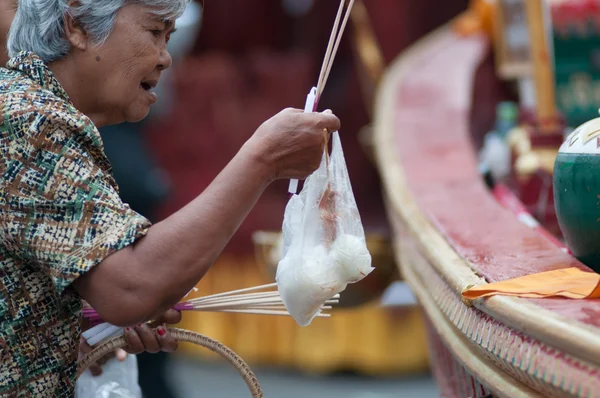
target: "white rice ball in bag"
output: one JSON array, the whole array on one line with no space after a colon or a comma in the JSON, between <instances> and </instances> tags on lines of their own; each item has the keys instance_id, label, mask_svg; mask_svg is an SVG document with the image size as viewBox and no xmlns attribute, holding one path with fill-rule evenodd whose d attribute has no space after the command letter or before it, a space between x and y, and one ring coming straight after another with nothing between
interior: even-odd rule
<instances>
[{"instance_id":1,"label":"white rice ball in bag","mask_svg":"<svg viewBox=\"0 0 600 398\"><path fill-rule=\"evenodd\" d=\"M279 263L277 277L277 281L281 298L289 313L300 326L308 326L320 312L320 307L329 299L346 288L346 284L341 280L334 260L323 246L317 246L311 250L301 254L297 252L289 254Z\"/></svg>"},{"instance_id":2,"label":"white rice ball in bag","mask_svg":"<svg viewBox=\"0 0 600 398\"><path fill-rule=\"evenodd\" d=\"M326 301L345 290L348 283L356 283L372 272L371 257L366 245L364 231L353 194L338 133L332 134L332 150L330 158L324 155L320 166L306 181L300 194L293 196L286 207L283 226L283 257L278 266L276 278L280 295L287 310L300 326L308 326L319 313Z\"/></svg>"},{"instance_id":3,"label":"white rice ball in bag","mask_svg":"<svg viewBox=\"0 0 600 398\"><path fill-rule=\"evenodd\" d=\"M331 255L338 267L339 278L346 283L354 283L363 279L375 269L371 265L372 259L364 240L356 236L348 234L341 234L334 242L331 248Z\"/></svg>"}]
</instances>

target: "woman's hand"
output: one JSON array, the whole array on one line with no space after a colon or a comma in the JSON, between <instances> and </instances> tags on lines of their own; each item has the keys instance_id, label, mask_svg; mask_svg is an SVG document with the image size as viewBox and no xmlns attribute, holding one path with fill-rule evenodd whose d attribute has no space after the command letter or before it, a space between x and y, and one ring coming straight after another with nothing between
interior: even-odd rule
<instances>
[{"instance_id":1,"label":"woman's hand","mask_svg":"<svg viewBox=\"0 0 600 398\"><path fill-rule=\"evenodd\" d=\"M165 324L178 324L181 320L181 314L179 311L169 310L158 319L148 324L141 324L134 327L125 328L125 332L124 336L128 344L124 349L119 349L111 354L107 355L97 362L89 367L91 374L97 376L102 375L102 367L110 358L115 357L121 362L125 360L128 353L133 354L139 354L143 352L156 353L161 351L170 352L176 351L178 347L178 343L168 331ZM93 350L82 337L80 341L80 359L91 352Z\"/></svg>"},{"instance_id":2,"label":"woman's hand","mask_svg":"<svg viewBox=\"0 0 600 398\"><path fill-rule=\"evenodd\" d=\"M327 134L340 130L340 120L329 111L321 113L306 113L301 110L293 109L286 109L261 125L248 143L260 160L266 164L270 171L273 179L284 179L293 178L304 179L319 167L323 154Z\"/></svg>"},{"instance_id":3,"label":"woman's hand","mask_svg":"<svg viewBox=\"0 0 600 398\"><path fill-rule=\"evenodd\" d=\"M128 344L125 349L128 353L137 354L144 352L157 353L161 351L168 352L172 352L176 351L178 347L178 343L172 335L168 331L166 324L175 324L180 322L181 318L181 313L174 310L169 310L159 319L148 324L140 324L134 327L125 328L125 338Z\"/></svg>"},{"instance_id":4,"label":"woman's hand","mask_svg":"<svg viewBox=\"0 0 600 398\"><path fill-rule=\"evenodd\" d=\"M100 376L102 373L102 367L110 358L116 357L118 361L123 362L127 357L127 352L121 349L117 349L112 353L105 356L95 363L89 366L88 368L93 376ZM94 350L87 342L83 337L80 338L79 355L80 360L88 354Z\"/></svg>"}]
</instances>

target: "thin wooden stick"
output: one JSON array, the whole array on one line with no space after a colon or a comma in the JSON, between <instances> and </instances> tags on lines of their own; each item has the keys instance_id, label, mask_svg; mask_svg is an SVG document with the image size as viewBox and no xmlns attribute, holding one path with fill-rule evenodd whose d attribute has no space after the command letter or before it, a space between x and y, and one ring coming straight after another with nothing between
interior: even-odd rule
<instances>
[{"instance_id":1,"label":"thin wooden stick","mask_svg":"<svg viewBox=\"0 0 600 398\"><path fill-rule=\"evenodd\" d=\"M221 311L217 311L215 312L236 313L241 313L261 315L282 315L287 316L291 315L288 312L284 311L278 311L256 310L223 310ZM322 313L318 313L317 317L331 317L331 314Z\"/></svg>"},{"instance_id":2,"label":"thin wooden stick","mask_svg":"<svg viewBox=\"0 0 600 398\"><path fill-rule=\"evenodd\" d=\"M282 305L262 304L256 304L258 305L254 305L247 307L240 307L240 309L259 309L278 310L283 310L287 311L286 307Z\"/></svg>"},{"instance_id":3,"label":"thin wooden stick","mask_svg":"<svg viewBox=\"0 0 600 398\"><path fill-rule=\"evenodd\" d=\"M286 308L278 291L257 293L240 294L228 296L224 295L220 297L209 296L195 299L180 303L185 307L185 310L212 310L244 308L275 308L283 310ZM89 308L84 310L84 317L92 321L102 321L101 317L93 309ZM330 309L333 307L327 305L338 304L340 295L336 294L331 299L324 301L322 309Z\"/></svg>"},{"instance_id":4,"label":"thin wooden stick","mask_svg":"<svg viewBox=\"0 0 600 398\"><path fill-rule=\"evenodd\" d=\"M323 62L321 69L317 87L317 92L319 92L319 88L321 87L323 79L326 73L326 71L334 44L337 36L339 24L341 19L343 8L346 0L341 0L333 27L330 36L328 45Z\"/></svg>"},{"instance_id":5,"label":"thin wooden stick","mask_svg":"<svg viewBox=\"0 0 600 398\"><path fill-rule=\"evenodd\" d=\"M284 310L288 311L286 306L275 303L265 303L261 304L256 304L240 305L238 304L234 305L208 306L201 306L191 307L187 310L211 310L234 309L271 309ZM329 310L333 309L333 305L324 305L319 308L325 310Z\"/></svg>"},{"instance_id":6,"label":"thin wooden stick","mask_svg":"<svg viewBox=\"0 0 600 398\"><path fill-rule=\"evenodd\" d=\"M234 296L218 298L209 300L197 299L190 300L184 303L192 306L214 304L221 304L237 302L241 303L245 303L249 300L267 299L279 302L283 301L280 296L278 292L271 292L267 293L261 293L242 295L234 295ZM339 294L336 294L333 298L325 301L325 304L339 304Z\"/></svg>"},{"instance_id":7,"label":"thin wooden stick","mask_svg":"<svg viewBox=\"0 0 600 398\"><path fill-rule=\"evenodd\" d=\"M275 291L273 292L254 293L246 294L241 294L212 298L207 298L203 297L189 300L188 303L199 303L214 302L228 300L236 299L240 300L254 298L279 297L279 291Z\"/></svg>"},{"instance_id":8,"label":"thin wooden stick","mask_svg":"<svg viewBox=\"0 0 600 398\"><path fill-rule=\"evenodd\" d=\"M247 306L225 306L221 308L215 308L197 307L190 309L193 311L205 311L203 312L215 311L230 310L228 309L234 310L238 309L251 310L273 310L284 311L288 312L286 306L266 305L251 305ZM323 306L318 309L323 310L331 310L333 306Z\"/></svg>"},{"instance_id":9,"label":"thin wooden stick","mask_svg":"<svg viewBox=\"0 0 600 398\"><path fill-rule=\"evenodd\" d=\"M348 21L351 14L352 10L355 0L350 0L340 31L337 37L336 43L328 63L326 73L321 85L317 88L317 96L320 97L325 86L332 68L333 62L335 58Z\"/></svg>"},{"instance_id":10,"label":"thin wooden stick","mask_svg":"<svg viewBox=\"0 0 600 398\"><path fill-rule=\"evenodd\" d=\"M224 301L239 300L259 298L276 297L280 297L280 293L277 291L270 292L266 292L245 294L231 294L225 295L225 294L218 296L208 296L191 299L183 302L193 304L198 303L219 302ZM341 298L338 293L329 300L335 300Z\"/></svg>"},{"instance_id":11,"label":"thin wooden stick","mask_svg":"<svg viewBox=\"0 0 600 398\"><path fill-rule=\"evenodd\" d=\"M240 298L236 296L229 297L216 300L200 301L191 301L187 302L193 307L212 305L243 305L250 304L258 302L263 303L275 303L282 304L283 302L279 295L270 295L268 296L260 296L245 298L247 297ZM324 304L338 304L340 300L336 299L329 299L331 300L326 300Z\"/></svg>"},{"instance_id":12,"label":"thin wooden stick","mask_svg":"<svg viewBox=\"0 0 600 398\"><path fill-rule=\"evenodd\" d=\"M281 303L281 300L266 298L264 299L258 299L239 301L235 301L220 303L214 303L194 305L194 308L215 308L227 306L240 306L256 304L265 303Z\"/></svg>"},{"instance_id":13,"label":"thin wooden stick","mask_svg":"<svg viewBox=\"0 0 600 398\"><path fill-rule=\"evenodd\" d=\"M233 295L234 294L249 292L254 291L277 287L277 283L273 283L271 284L263 285L259 286L242 289L237 290L233 291L216 294L203 297L203 298L207 299L208 298L214 298Z\"/></svg>"},{"instance_id":14,"label":"thin wooden stick","mask_svg":"<svg viewBox=\"0 0 600 398\"><path fill-rule=\"evenodd\" d=\"M253 307L259 305L267 305L272 306L277 305L281 305L281 302L274 301L276 302L257 302L241 303L237 302L229 303L224 303L204 305L198 305L191 308L196 309L200 309L198 308L207 309L230 308L236 308Z\"/></svg>"}]
</instances>

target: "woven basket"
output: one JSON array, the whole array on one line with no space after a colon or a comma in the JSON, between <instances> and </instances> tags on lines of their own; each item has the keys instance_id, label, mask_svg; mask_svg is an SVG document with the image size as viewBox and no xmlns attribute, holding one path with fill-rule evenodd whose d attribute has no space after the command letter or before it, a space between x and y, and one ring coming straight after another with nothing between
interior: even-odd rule
<instances>
[{"instance_id":1,"label":"woven basket","mask_svg":"<svg viewBox=\"0 0 600 398\"><path fill-rule=\"evenodd\" d=\"M180 342L189 342L207 348L216 353L233 365L243 378L249 389L253 398L263 398L264 395L257 379L253 372L243 359L227 347L215 340L195 332L181 329L169 328L171 335ZM78 365L78 377L92 364L96 362L103 357L117 349L127 347L126 339L122 336L116 337L100 345L80 361Z\"/></svg>"}]
</instances>

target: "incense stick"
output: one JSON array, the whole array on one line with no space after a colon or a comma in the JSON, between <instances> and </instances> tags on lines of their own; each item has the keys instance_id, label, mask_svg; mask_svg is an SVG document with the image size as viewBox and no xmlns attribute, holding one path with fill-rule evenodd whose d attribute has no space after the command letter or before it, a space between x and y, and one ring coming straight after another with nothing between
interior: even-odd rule
<instances>
[{"instance_id":1,"label":"incense stick","mask_svg":"<svg viewBox=\"0 0 600 398\"><path fill-rule=\"evenodd\" d=\"M323 85L323 80L325 76L327 67L331 56L331 51L333 50L335 39L337 38L338 32L339 23L341 19L343 8L346 0L341 0L337 13L336 17L330 36L328 45L321 68L320 74L318 79L317 92L320 93Z\"/></svg>"},{"instance_id":2,"label":"incense stick","mask_svg":"<svg viewBox=\"0 0 600 398\"><path fill-rule=\"evenodd\" d=\"M338 49L346 26L349 19L354 2L354 0L351 1L343 21L341 29L338 29L346 0L341 0L329 40L324 59L322 63L317 86L312 88L307 96L304 112L314 112L317 110L319 101L326 84ZM290 179L288 191L291 195L296 195L298 187L298 179Z\"/></svg>"},{"instance_id":3,"label":"incense stick","mask_svg":"<svg viewBox=\"0 0 600 398\"><path fill-rule=\"evenodd\" d=\"M206 297L197 298L188 300L188 302L193 303L197 303L201 302L203 303L224 300L235 299L233 298L242 299L258 298L275 297L279 297L279 291L275 291L273 292L254 293L244 294L238 294L229 296L213 297L210 296Z\"/></svg>"},{"instance_id":4,"label":"incense stick","mask_svg":"<svg viewBox=\"0 0 600 398\"><path fill-rule=\"evenodd\" d=\"M332 68L334 59L335 59L338 50L342 39L343 33L345 30L348 21L351 14L352 10L355 0L350 0L340 31L337 37L336 43L331 56L329 62L325 76L323 80L321 88L317 90L319 98L325 86Z\"/></svg>"},{"instance_id":5,"label":"incense stick","mask_svg":"<svg viewBox=\"0 0 600 398\"><path fill-rule=\"evenodd\" d=\"M227 292L201 297L178 303L174 308L180 311L219 312L238 312L250 314L253 313L262 314L266 311L270 312L270 315L290 315L278 291L258 292L256 291L275 287L276 284L264 285ZM101 324L93 328L93 331L89 331L83 336L88 340L96 341L97 339L107 335L107 329L109 324L102 324L103 321L100 315L92 308L83 308L83 316L92 324ZM325 301L320 308L321 311L332 309L332 304L338 304L340 295L336 294L330 299Z\"/></svg>"},{"instance_id":6,"label":"incense stick","mask_svg":"<svg viewBox=\"0 0 600 398\"><path fill-rule=\"evenodd\" d=\"M277 288L277 283L263 285L195 298L178 303L174 308L180 311L213 312L280 316L291 316L286 307L278 290L266 291L262 290ZM123 334L125 329L104 322L100 315L92 307L85 307L82 315L94 326L82 335L90 345L94 345L108 338ZM324 302L319 311L331 310L333 304L339 303L340 294L337 294ZM320 311L317 316L327 318L331 315Z\"/></svg>"},{"instance_id":7,"label":"incense stick","mask_svg":"<svg viewBox=\"0 0 600 398\"><path fill-rule=\"evenodd\" d=\"M337 54L347 23L351 14L354 3L355 0L351 0L347 8L341 27L338 32L339 24L342 10L346 0L342 0L340 4L332 32L330 36L330 39L326 53L322 66L317 88L317 98L319 100L324 89L331 71L333 63ZM331 48L333 41L336 44Z\"/></svg>"},{"instance_id":8,"label":"incense stick","mask_svg":"<svg viewBox=\"0 0 600 398\"><path fill-rule=\"evenodd\" d=\"M277 311L257 310L224 310L220 312L231 313L242 313L246 314L265 315L289 315L289 313L285 311ZM331 317L331 314L318 313L317 317L327 317L327 318Z\"/></svg>"},{"instance_id":9,"label":"incense stick","mask_svg":"<svg viewBox=\"0 0 600 398\"><path fill-rule=\"evenodd\" d=\"M234 294L243 293L252 291L263 290L265 289L277 287L277 283L273 283L271 284L263 285L249 288L241 289L233 291L221 293L203 297L204 298L214 298L233 295Z\"/></svg>"},{"instance_id":10,"label":"incense stick","mask_svg":"<svg viewBox=\"0 0 600 398\"><path fill-rule=\"evenodd\" d=\"M201 298L179 303L177 307L181 310L200 312L215 312L280 316L290 316L290 315L278 291L270 292L242 294L232 294L233 292L227 292L217 295L207 296L213 298L204 302ZM119 327L103 322L99 314L92 308L84 308L83 313L84 317L91 323L96 325L82 334L82 335L91 347L104 340L124 333L124 328ZM332 315L320 311L333 309L331 304L338 304L340 295L337 294L327 301L319 308L319 313L317 317L327 318ZM246 289L241 289L234 292L244 292L265 288L263 286Z\"/></svg>"}]
</instances>

